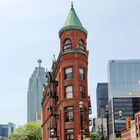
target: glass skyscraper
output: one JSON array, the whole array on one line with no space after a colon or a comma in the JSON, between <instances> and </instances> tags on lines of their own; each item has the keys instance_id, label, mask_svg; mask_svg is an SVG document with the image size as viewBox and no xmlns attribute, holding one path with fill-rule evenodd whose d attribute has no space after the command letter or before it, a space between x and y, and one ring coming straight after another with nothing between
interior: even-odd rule
<instances>
[{"instance_id":1,"label":"glass skyscraper","mask_svg":"<svg viewBox=\"0 0 140 140\"><path fill-rule=\"evenodd\" d=\"M110 62L109 60L108 74L109 92L109 99L113 98L111 97L130 96L135 95L139 95L140 91L140 60L111 60Z\"/></svg>"},{"instance_id":2,"label":"glass skyscraper","mask_svg":"<svg viewBox=\"0 0 140 140\"><path fill-rule=\"evenodd\" d=\"M41 119L41 105L43 89L43 84L45 84L45 79L46 81L45 74L45 70L42 66L41 68L41 62L43 62L39 59L38 61L39 65L40 66L36 67L31 76L29 80L28 89L27 106L27 119L28 123L30 121L40 121Z\"/></svg>"},{"instance_id":3,"label":"glass skyscraper","mask_svg":"<svg viewBox=\"0 0 140 140\"><path fill-rule=\"evenodd\" d=\"M112 140L116 137L118 137L120 136L120 132L125 129L125 120L126 116L127 116L133 119L136 112L140 110L140 102L139 104L140 98L140 60L110 60L108 66L108 82L109 102L109 121L108 119L110 139ZM122 118L119 118L119 113L117 113L121 110L122 112Z\"/></svg>"},{"instance_id":4,"label":"glass skyscraper","mask_svg":"<svg viewBox=\"0 0 140 140\"><path fill-rule=\"evenodd\" d=\"M108 84L106 83L98 83L97 85L96 94L97 108L97 117L99 118L104 117L106 117L101 115L105 114L106 110L106 106L108 103Z\"/></svg>"}]
</instances>

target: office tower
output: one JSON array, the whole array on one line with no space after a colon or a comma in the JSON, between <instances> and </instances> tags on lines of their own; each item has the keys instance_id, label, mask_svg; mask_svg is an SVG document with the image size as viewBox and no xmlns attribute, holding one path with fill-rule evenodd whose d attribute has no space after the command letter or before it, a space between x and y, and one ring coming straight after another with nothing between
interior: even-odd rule
<instances>
[{"instance_id":1,"label":"office tower","mask_svg":"<svg viewBox=\"0 0 140 140\"><path fill-rule=\"evenodd\" d=\"M0 124L0 138L8 138L9 135L13 132L14 132L15 128L15 124L14 124L10 122L7 124Z\"/></svg>"},{"instance_id":2,"label":"office tower","mask_svg":"<svg viewBox=\"0 0 140 140\"><path fill-rule=\"evenodd\" d=\"M35 69L29 80L28 88L27 105L27 120L28 122L33 121L40 121L41 119L41 105L43 89L43 85L45 82L45 70L42 66L41 68L41 62L42 62L40 58L38 61L39 66L35 68Z\"/></svg>"},{"instance_id":3,"label":"office tower","mask_svg":"<svg viewBox=\"0 0 140 140\"><path fill-rule=\"evenodd\" d=\"M99 83L97 84L96 95L97 109L97 116L98 118L105 117L107 116L105 114L106 110L106 106L108 103L108 84L106 83Z\"/></svg>"},{"instance_id":4,"label":"office tower","mask_svg":"<svg viewBox=\"0 0 140 140\"><path fill-rule=\"evenodd\" d=\"M73 140L86 138L90 138L89 127L89 109L90 103L88 95L88 86L87 82L88 66L88 53L86 40L87 36L87 31L82 25L74 9L73 5L71 5L71 8L67 18L63 27L59 30L60 46L60 51L58 59L54 62L52 67L53 71L48 73L47 76L49 84L45 88L42 104L42 120L43 136L43 140L51 139L55 138L61 140Z\"/></svg>"},{"instance_id":5,"label":"office tower","mask_svg":"<svg viewBox=\"0 0 140 140\"><path fill-rule=\"evenodd\" d=\"M125 119L127 116L131 118L132 119L134 119L134 114L138 111L140 110L140 103L139 105L140 99L140 86L139 82L140 78L140 60L110 60L108 66L108 81L109 101L109 118L108 122L109 126L109 131L110 139L112 140L116 138L114 137L120 137L120 134L123 129L125 129ZM122 118L119 117L119 111L122 111Z\"/></svg>"}]
</instances>

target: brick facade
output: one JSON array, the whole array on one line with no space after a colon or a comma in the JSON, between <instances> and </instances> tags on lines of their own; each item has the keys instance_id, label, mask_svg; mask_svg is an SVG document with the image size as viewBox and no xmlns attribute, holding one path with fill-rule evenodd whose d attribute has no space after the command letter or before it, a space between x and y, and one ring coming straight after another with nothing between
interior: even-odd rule
<instances>
[{"instance_id":1,"label":"brick facade","mask_svg":"<svg viewBox=\"0 0 140 140\"><path fill-rule=\"evenodd\" d=\"M47 140L52 137L56 138L60 140L76 140L77 138L81 133L81 127L82 129L82 134L85 138L87 137L88 138L90 134L89 131L89 111L90 101L88 95L88 77L87 79L88 71L88 53L86 40L87 36L84 32L83 32L79 30L73 29L71 30L67 30L63 32L60 36L60 53L57 60L54 62L52 67L53 71L54 80L58 82L58 85L56 89L57 91L58 100L48 97L51 90L55 93L54 89L53 84L49 81L48 85L45 88L43 96L42 105L42 132L43 136L42 140ZM66 47L70 47L70 48L66 50L64 49L66 44L65 43L65 42L68 38L71 42ZM54 110L53 116L50 112L50 109L48 109L50 105L54 106ZM55 136L51 136L50 132L52 128L52 127L57 129L53 129L56 131L54 135ZM79 107L79 102L83 102L83 107L81 113ZM69 67L69 71L73 71L68 75L65 74L65 70L68 69ZM80 49L80 43L79 45L80 40L82 43L82 49ZM81 122L81 115L82 117L82 125ZM70 77L68 78L64 77L66 76ZM68 93L67 90L67 86L68 88ZM81 75L80 77L80 73L81 71Z\"/></svg>"}]
</instances>

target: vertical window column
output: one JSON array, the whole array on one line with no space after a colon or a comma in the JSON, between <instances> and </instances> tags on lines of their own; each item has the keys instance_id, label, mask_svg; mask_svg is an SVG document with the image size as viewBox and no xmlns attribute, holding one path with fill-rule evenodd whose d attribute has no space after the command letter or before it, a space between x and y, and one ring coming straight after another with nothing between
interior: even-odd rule
<instances>
[{"instance_id":1,"label":"vertical window column","mask_svg":"<svg viewBox=\"0 0 140 140\"><path fill-rule=\"evenodd\" d=\"M84 80L85 78L85 72L83 68L79 68L79 78L80 80Z\"/></svg>"},{"instance_id":2,"label":"vertical window column","mask_svg":"<svg viewBox=\"0 0 140 140\"><path fill-rule=\"evenodd\" d=\"M64 80L71 80L73 78L72 71L72 67L67 67L69 68L65 68L64 71Z\"/></svg>"},{"instance_id":3,"label":"vertical window column","mask_svg":"<svg viewBox=\"0 0 140 140\"><path fill-rule=\"evenodd\" d=\"M73 109L73 107L66 107L65 110L65 122L73 122L74 118Z\"/></svg>"},{"instance_id":4,"label":"vertical window column","mask_svg":"<svg viewBox=\"0 0 140 140\"><path fill-rule=\"evenodd\" d=\"M82 86L80 86L80 98L85 98L85 88Z\"/></svg>"},{"instance_id":5,"label":"vertical window column","mask_svg":"<svg viewBox=\"0 0 140 140\"><path fill-rule=\"evenodd\" d=\"M65 140L74 140L74 129L66 129L66 135Z\"/></svg>"},{"instance_id":6,"label":"vertical window column","mask_svg":"<svg viewBox=\"0 0 140 140\"><path fill-rule=\"evenodd\" d=\"M73 98L73 86L66 86L65 89L65 98Z\"/></svg>"}]
</instances>

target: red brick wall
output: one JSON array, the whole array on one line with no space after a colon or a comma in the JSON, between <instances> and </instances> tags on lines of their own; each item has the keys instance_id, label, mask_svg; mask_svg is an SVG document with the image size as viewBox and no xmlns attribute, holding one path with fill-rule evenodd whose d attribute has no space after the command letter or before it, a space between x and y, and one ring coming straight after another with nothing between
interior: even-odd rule
<instances>
[{"instance_id":1,"label":"red brick wall","mask_svg":"<svg viewBox=\"0 0 140 140\"><path fill-rule=\"evenodd\" d=\"M67 53L69 54L65 54L60 57L59 64L57 65L56 74L56 79L61 82L59 82L58 89L59 102L58 103L58 113L60 109L61 111L60 115L61 117L61 124L60 122L61 128L61 132L60 138L62 140L64 140L65 130L65 129L69 128L73 128L75 133L75 139L78 137L76 136L80 134L80 121L79 102L83 100L84 106L87 109L86 112L88 114L88 87L87 82L88 64L88 59L86 55L78 53ZM87 51L86 42L86 36L84 33L77 30L71 30L63 33L60 38L60 44L61 48L60 49L62 53L63 51L63 44L64 40L68 38L72 40L72 49L78 49L79 40L82 39L85 45L85 52ZM74 108L74 122L68 123L70 122L66 123L64 121L64 108L69 106L73 106ZM65 99L64 96L64 86L66 86L67 85L73 85L74 94L73 99ZM71 66L72 66L73 70L73 79L71 80L64 80L64 68L68 67ZM79 80L79 67L81 67L85 69L85 80ZM80 94L79 86L82 85L85 87L85 94L86 98L82 99L80 99ZM89 126L88 119L87 120L88 120L86 125L84 126ZM88 136L89 134L89 129L88 131ZM86 117L88 118L88 115Z\"/></svg>"},{"instance_id":2,"label":"red brick wall","mask_svg":"<svg viewBox=\"0 0 140 140\"><path fill-rule=\"evenodd\" d=\"M74 53L72 53L62 54L58 60L56 66L54 76L55 74L55 79L58 80L58 85L57 90L59 101L58 99L57 106L57 112L59 116L59 118L57 121L57 135L59 136L59 140L65 140L65 130L69 128L73 128L74 130L75 140L80 133L80 119L79 102L82 101L85 109L86 123L84 124L84 128L87 128L87 136L89 136L89 119L88 117L89 113L88 106L89 102L88 97L88 86L87 82L88 66L88 56L86 55L87 51L86 40L86 35L82 32L78 30L68 30L70 31L65 31L60 37L60 48L61 54L63 51L63 44L64 40L68 38L72 40L72 49L78 49L79 40L83 40L85 49L85 54L72 52ZM43 119L42 124L44 124L43 127L43 140L47 140L45 139L48 138L48 130L45 129L45 125L47 125L49 121L49 113L46 109L49 103L50 103L49 98L48 100L47 97L42 101L43 107ZM73 106L74 108L74 122L65 122L64 113L65 115L64 109L69 106ZM64 94L64 86L66 85L73 85L73 90L74 95L72 99L65 99ZM71 80L64 80L64 68L68 67L72 65L73 71L73 79ZM85 79L83 80L79 80L79 67L80 67L84 68L85 72ZM79 86L81 85L85 87L85 98L80 99L80 94Z\"/></svg>"},{"instance_id":3,"label":"red brick wall","mask_svg":"<svg viewBox=\"0 0 140 140\"><path fill-rule=\"evenodd\" d=\"M87 45L86 41L86 37L85 33L82 32L77 30L67 30L69 31L65 31L60 37L60 47L61 45L60 51L63 51L63 44L66 38L67 39L68 38L72 40L72 44L73 48L76 48L74 49L78 48L78 44L80 39L82 39L85 45L85 49L87 50L87 48L86 43Z\"/></svg>"}]
</instances>

